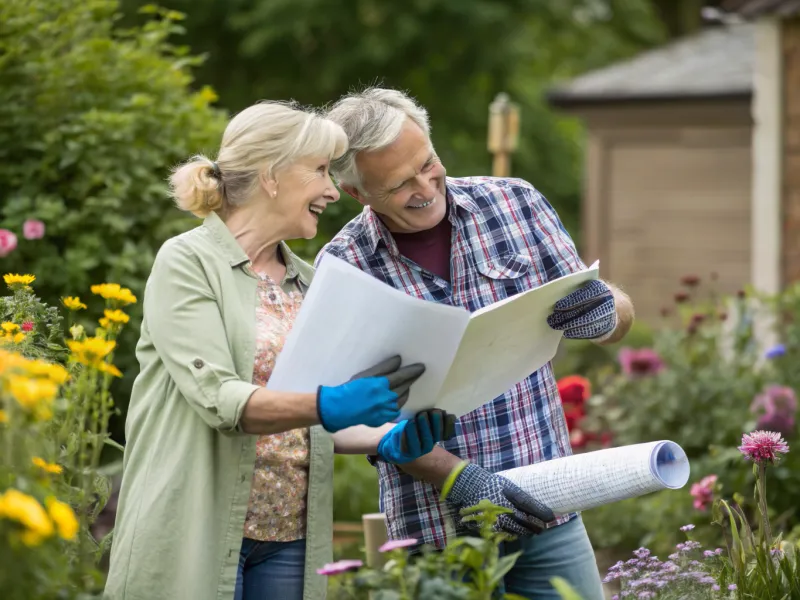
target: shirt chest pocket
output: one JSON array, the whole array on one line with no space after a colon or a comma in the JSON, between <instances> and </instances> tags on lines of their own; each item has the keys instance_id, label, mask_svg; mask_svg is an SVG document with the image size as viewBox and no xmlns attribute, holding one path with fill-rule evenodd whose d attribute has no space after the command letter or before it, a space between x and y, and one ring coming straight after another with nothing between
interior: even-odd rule
<instances>
[{"instance_id":1,"label":"shirt chest pocket","mask_svg":"<svg viewBox=\"0 0 800 600\"><path fill-rule=\"evenodd\" d=\"M507 254L489 258L482 258L478 260L476 265L479 272L484 276L492 280L515 279L524 277L530 273L534 268L532 259L527 255L515 253Z\"/></svg>"}]
</instances>

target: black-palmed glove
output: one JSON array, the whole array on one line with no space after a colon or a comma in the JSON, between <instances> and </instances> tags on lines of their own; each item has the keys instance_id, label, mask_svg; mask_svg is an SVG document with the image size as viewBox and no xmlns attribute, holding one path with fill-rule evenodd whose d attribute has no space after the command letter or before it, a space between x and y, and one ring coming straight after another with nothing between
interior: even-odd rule
<instances>
[{"instance_id":1,"label":"black-palmed glove","mask_svg":"<svg viewBox=\"0 0 800 600\"><path fill-rule=\"evenodd\" d=\"M446 502L459 511L476 505L482 500L486 499L498 506L511 509L512 513L500 515L494 529L524 538L541 532L547 523L555 519L552 510L531 496L509 480L474 464L464 462L455 468L449 479L456 477L446 497ZM462 520L459 524L468 529L477 530L477 523Z\"/></svg>"}]
</instances>

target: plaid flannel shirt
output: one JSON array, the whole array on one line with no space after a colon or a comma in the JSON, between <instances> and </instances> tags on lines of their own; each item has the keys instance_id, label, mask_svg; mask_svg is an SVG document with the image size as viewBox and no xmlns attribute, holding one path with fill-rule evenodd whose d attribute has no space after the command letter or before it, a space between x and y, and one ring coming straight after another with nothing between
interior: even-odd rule
<instances>
[{"instance_id":1,"label":"plaid flannel shirt","mask_svg":"<svg viewBox=\"0 0 800 600\"><path fill-rule=\"evenodd\" d=\"M391 233L368 206L319 251L317 266L325 253L335 255L389 285L418 298L465 308L471 312L585 267L552 205L532 186L521 179L473 178L447 178L446 185L452 226L451 277L450 283L400 255ZM492 472L518 467L571 454L568 431L551 364L546 365L500 396L457 420L455 437L441 444L443 448ZM394 465L379 461L380 507L387 517L390 539L413 538L440 548L446 544L448 533L453 531L450 511L432 485L412 478ZM567 522L573 515L561 517L550 526Z\"/></svg>"}]
</instances>

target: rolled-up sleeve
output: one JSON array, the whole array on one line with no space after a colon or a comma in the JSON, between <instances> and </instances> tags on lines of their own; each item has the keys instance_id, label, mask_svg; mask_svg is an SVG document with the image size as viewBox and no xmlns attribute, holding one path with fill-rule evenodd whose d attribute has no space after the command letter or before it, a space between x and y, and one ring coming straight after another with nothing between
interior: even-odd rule
<instances>
[{"instance_id":1,"label":"rolled-up sleeve","mask_svg":"<svg viewBox=\"0 0 800 600\"><path fill-rule=\"evenodd\" d=\"M157 256L144 293L144 321L156 352L183 397L209 426L224 433L242 434L239 422L249 397L260 387L240 378L236 371L217 299L211 289L205 271L190 249L179 240L171 240L162 247Z\"/></svg>"}]
</instances>

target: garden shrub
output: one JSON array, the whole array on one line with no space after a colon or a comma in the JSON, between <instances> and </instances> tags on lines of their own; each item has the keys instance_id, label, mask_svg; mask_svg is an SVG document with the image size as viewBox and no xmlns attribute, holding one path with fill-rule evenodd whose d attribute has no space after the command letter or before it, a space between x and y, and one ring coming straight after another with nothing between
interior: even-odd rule
<instances>
[{"instance_id":1,"label":"garden shrub","mask_svg":"<svg viewBox=\"0 0 800 600\"><path fill-rule=\"evenodd\" d=\"M123 29L116 26L118 4L116 0L4 0L0 5L0 264L4 272L33 272L39 279L38 294L47 302L55 305L60 297L102 281L125 281L136 295L140 295L157 249L165 239L192 225L168 200L166 178L169 167L200 150L214 151L224 124L224 114L211 107L216 95L208 87L193 91L191 70L200 60L169 41L172 35L181 33L181 13L148 8L153 18L142 27ZM141 317L140 308L134 308L116 359L126 373L125 385L114 387L123 406L135 372L134 348Z\"/></svg>"}]
</instances>

